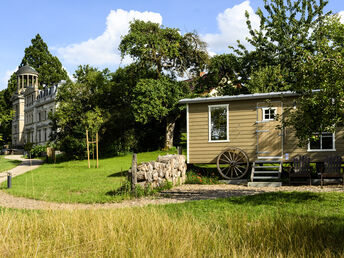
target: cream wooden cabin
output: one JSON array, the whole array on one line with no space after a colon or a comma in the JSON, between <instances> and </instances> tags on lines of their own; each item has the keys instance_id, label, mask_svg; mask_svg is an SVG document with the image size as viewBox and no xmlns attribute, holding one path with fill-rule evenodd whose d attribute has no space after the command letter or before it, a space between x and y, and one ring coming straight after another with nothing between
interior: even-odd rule
<instances>
[{"instance_id":1,"label":"cream wooden cabin","mask_svg":"<svg viewBox=\"0 0 344 258\"><path fill-rule=\"evenodd\" d=\"M296 145L298 141L294 135L291 129L276 129L278 122L274 119L278 115L282 115L286 108L292 108L297 94L292 92L273 92L271 93L265 93L242 95L187 99L180 100L180 104L187 104L187 163L216 163L220 154L228 148L232 147L239 148L245 152L250 163L256 162L260 160L278 160L282 162L290 162L297 154L307 155L311 158L311 162L320 162L324 160L326 156L336 154L344 155L344 145L343 130L339 130L335 133L324 133L319 137L320 141L309 143L307 147L301 148Z\"/></svg>"}]
</instances>

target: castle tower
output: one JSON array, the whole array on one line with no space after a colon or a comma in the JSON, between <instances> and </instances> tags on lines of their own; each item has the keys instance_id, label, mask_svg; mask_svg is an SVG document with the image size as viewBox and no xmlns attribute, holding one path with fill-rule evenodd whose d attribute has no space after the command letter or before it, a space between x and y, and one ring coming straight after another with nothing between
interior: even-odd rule
<instances>
[{"instance_id":1,"label":"castle tower","mask_svg":"<svg viewBox=\"0 0 344 258\"><path fill-rule=\"evenodd\" d=\"M12 123L12 146L16 147L20 147L24 145L24 143L30 141L30 139L25 140L24 137L25 113L25 108L26 104L25 93L28 88L36 90L38 89L38 72L32 67L28 65L19 68L16 73L17 77L17 90L12 97L12 103L14 112L15 112ZM34 120L33 116L31 119Z\"/></svg>"}]
</instances>

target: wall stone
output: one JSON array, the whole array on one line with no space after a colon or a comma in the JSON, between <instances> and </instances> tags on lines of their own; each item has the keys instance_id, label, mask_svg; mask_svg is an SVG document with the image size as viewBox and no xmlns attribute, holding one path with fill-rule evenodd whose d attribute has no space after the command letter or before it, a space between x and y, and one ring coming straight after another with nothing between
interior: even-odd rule
<instances>
[{"instance_id":1,"label":"wall stone","mask_svg":"<svg viewBox=\"0 0 344 258\"><path fill-rule=\"evenodd\" d=\"M185 156L181 155L167 155L163 156L158 156L157 160L138 164L137 169L137 181L139 186L146 187L150 187L155 188L163 185L167 182L171 182L173 186L185 183L186 179L186 171L187 167L186 163ZM131 170L129 170L128 173L129 179L131 176Z\"/></svg>"}]
</instances>

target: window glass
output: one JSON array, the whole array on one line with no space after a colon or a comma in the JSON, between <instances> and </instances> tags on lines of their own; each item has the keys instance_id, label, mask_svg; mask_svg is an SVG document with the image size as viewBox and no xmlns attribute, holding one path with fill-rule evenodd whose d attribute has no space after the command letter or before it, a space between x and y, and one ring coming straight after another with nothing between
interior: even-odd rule
<instances>
[{"instance_id":1,"label":"window glass","mask_svg":"<svg viewBox=\"0 0 344 258\"><path fill-rule=\"evenodd\" d=\"M227 106L211 106L210 109L210 121L211 129L210 127L211 132L210 133L211 137L211 141L224 140L228 140L227 129Z\"/></svg>"},{"instance_id":2,"label":"window glass","mask_svg":"<svg viewBox=\"0 0 344 258\"><path fill-rule=\"evenodd\" d=\"M332 150L334 149L333 142L333 137L334 137L333 133L331 133L325 132L320 134L318 133L314 134L314 137L310 140L309 149L312 150Z\"/></svg>"},{"instance_id":3,"label":"window glass","mask_svg":"<svg viewBox=\"0 0 344 258\"><path fill-rule=\"evenodd\" d=\"M274 120L276 116L276 108L263 108L263 120Z\"/></svg>"}]
</instances>

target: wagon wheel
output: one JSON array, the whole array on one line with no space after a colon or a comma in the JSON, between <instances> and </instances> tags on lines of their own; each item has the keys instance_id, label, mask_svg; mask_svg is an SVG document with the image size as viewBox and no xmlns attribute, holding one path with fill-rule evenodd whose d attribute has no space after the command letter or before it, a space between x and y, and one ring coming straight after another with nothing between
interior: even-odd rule
<instances>
[{"instance_id":1,"label":"wagon wheel","mask_svg":"<svg viewBox=\"0 0 344 258\"><path fill-rule=\"evenodd\" d=\"M217 168L219 172L224 178L229 179L239 179L243 177L247 172L249 168L249 159L246 153L241 149L234 147L230 147L224 151L218 156L217 161Z\"/></svg>"}]
</instances>

